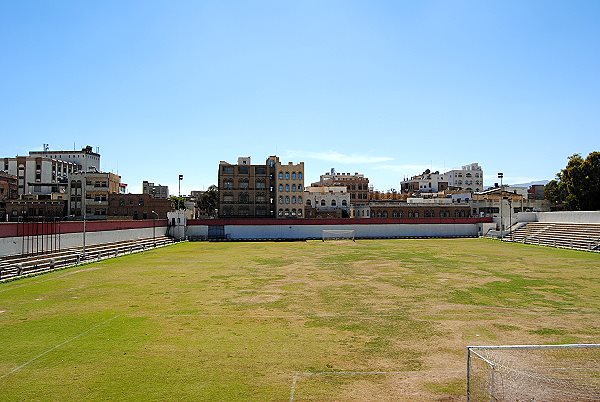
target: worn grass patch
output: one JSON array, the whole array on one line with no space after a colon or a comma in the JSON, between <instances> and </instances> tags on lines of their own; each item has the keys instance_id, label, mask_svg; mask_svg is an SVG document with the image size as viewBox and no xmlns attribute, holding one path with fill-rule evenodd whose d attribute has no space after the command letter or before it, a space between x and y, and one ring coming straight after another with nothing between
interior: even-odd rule
<instances>
[{"instance_id":1,"label":"worn grass patch","mask_svg":"<svg viewBox=\"0 0 600 402\"><path fill-rule=\"evenodd\" d=\"M479 344L592 343L600 336L600 255L473 239L444 240L380 240L351 242L259 243L185 243L0 285L0 400L246 400L289 401L293 379L297 378L294 400L455 400L464 394L465 346Z\"/></svg>"}]
</instances>

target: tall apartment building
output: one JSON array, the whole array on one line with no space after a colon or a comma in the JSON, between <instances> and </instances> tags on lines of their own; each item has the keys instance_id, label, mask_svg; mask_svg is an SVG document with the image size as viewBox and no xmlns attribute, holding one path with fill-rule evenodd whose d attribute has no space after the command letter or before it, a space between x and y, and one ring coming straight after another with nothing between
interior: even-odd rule
<instances>
[{"instance_id":1,"label":"tall apartment building","mask_svg":"<svg viewBox=\"0 0 600 402\"><path fill-rule=\"evenodd\" d=\"M3 170L10 175L17 176L17 187L19 195L38 194L49 194L53 193L64 192L66 188L69 175L70 174L79 170L79 166L72 162L40 156L19 156L10 158L3 158Z\"/></svg>"},{"instance_id":2,"label":"tall apartment building","mask_svg":"<svg viewBox=\"0 0 600 402\"><path fill-rule=\"evenodd\" d=\"M59 150L53 151L49 149L47 144L44 144L44 151L30 151L29 156L55 159L73 163L78 166L78 170L86 172L92 170L101 171L100 160L100 154L93 151L91 146L87 146L81 149L81 151L69 150Z\"/></svg>"},{"instance_id":3,"label":"tall apartment building","mask_svg":"<svg viewBox=\"0 0 600 402\"><path fill-rule=\"evenodd\" d=\"M304 186L304 163L282 165L277 156L270 156L263 165L252 165L250 157L239 157L236 165L221 161L219 165L218 179L219 191L219 217L225 218L238 217L266 217L277 218L293 217L300 218L304 216L302 197Z\"/></svg>"},{"instance_id":4,"label":"tall apartment building","mask_svg":"<svg viewBox=\"0 0 600 402\"><path fill-rule=\"evenodd\" d=\"M350 197L350 205L361 205L369 203L369 179L362 174L356 173L352 175L349 173L337 173L334 168L331 171L320 176L320 181L312 184L312 186L334 187L335 186L345 186Z\"/></svg>"},{"instance_id":5,"label":"tall apartment building","mask_svg":"<svg viewBox=\"0 0 600 402\"><path fill-rule=\"evenodd\" d=\"M169 197L169 193L168 186L159 185L161 184L156 185L153 183L147 181L143 181L143 194L148 194L155 198L167 199Z\"/></svg>"},{"instance_id":6,"label":"tall apartment building","mask_svg":"<svg viewBox=\"0 0 600 402\"><path fill-rule=\"evenodd\" d=\"M119 194L120 176L107 172L78 172L70 175L68 189L69 199L68 210L70 214L77 218L96 219L106 219L108 212L108 208L109 204L108 200L109 194Z\"/></svg>"},{"instance_id":7,"label":"tall apartment building","mask_svg":"<svg viewBox=\"0 0 600 402\"><path fill-rule=\"evenodd\" d=\"M482 167L477 163L471 163L471 164L463 166L459 169L451 170L444 174L447 178L448 186L472 192L480 192L484 190L483 175Z\"/></svg>"},{"instance_id":8,"label":"tall apartment building","mask_svg":"<svg viewBox=\"0 0 600 402\"><path fill-rule=\"evenodd\" d=\"M304 161L297 164L290 162L287 164L281 164L276 156L275 159L275 170L276 176L275 181L276 187L275 196L275 203L278 218L301 218L305 217L304 210L303 196L304 190Z\"/></svg>"}]
</instances>

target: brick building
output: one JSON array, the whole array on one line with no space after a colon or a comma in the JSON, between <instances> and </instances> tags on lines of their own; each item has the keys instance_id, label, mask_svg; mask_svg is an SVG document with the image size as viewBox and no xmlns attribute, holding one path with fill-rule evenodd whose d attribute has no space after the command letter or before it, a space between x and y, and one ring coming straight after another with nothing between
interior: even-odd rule
<instances>
[{"instance_id":1,"label":"brick building","mask_svg":"<svg viewBox=\"0 0 600 402\"><path fill-rule=\"evenodd\" d=\"M369 201L369 179L362 174L356 173L352 175L349 173L338 173L333 168L331 171L320 176L320 181L311 184L314 186L330 187L339 186L344 186L346 187L350 197L350 205L356 205L367 204Z\"/></svg>"},{"instance_id":2,"label":"brick building","mask_svg":"<svg viewBox=\"0 0 600 402\"><path fill-rule=\"evenodd\" d=\"M169 211L173 210L173 203L167 199L153 197L149 194L117 194L113 193L108 195L108 210L107 215L108 219L131 219L135 220L142 219L166 219Z\"/></svg>"}]
</instances>

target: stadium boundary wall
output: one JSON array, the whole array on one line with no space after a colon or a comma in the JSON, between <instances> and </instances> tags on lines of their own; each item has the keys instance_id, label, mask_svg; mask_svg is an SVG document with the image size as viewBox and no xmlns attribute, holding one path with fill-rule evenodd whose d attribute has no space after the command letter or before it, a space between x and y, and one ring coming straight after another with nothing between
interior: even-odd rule
<instances>
[{"instance_id":1,"label":"stadium boundary wall","mask_svg":"<svg viewBox=\"0 0 600 402\"><path fill-rule=\"evenodd\" d=\"M355 230L355 238L399 238L422 237L475 237L482 234L482 224L491 222L490 218L431 219L424 218L420 220L404 220L398 219L393 221L378 219L361 220L335 219L291 219L287 220L271 219L258 220L254 219L224 220L220 219L210 220L187 220L186 237L194 239L216 239L247 240L259 239L276 240L288 240L321 239L323 230Z\"/></svg>"},{"instance_id":2,"label":"stadium boundary wall","mask_svg":"<svg viewBox=\"0 0 600 402\"><path fill-rule=\"evenodd\" d=\"M596 224L600 223L600 211L559 211L555 212L518 212L516 218L517 222L536 222L559 223L581 223Z\"/></svg>"},{"instance_id":3,"label":"stadium boundary wall","mask_svg":"<svg viewBox=\"0 0 600 402\"><path fill-rule=\"evenodd\" d=\"M21 255L27 242L44 243L37 246L36 250L48 248L47 243L54 243L52 247L56 250L58 241L59 249L64 249L82 246L83 238L83 221L69 222L50 222L0 223L0 256ZM154 232L157 237L167 235L167 220L163 220L117 221L88 221L85 226L86 232L86 245L94 245L153 237Z\"/></svg>"}]
</instances>

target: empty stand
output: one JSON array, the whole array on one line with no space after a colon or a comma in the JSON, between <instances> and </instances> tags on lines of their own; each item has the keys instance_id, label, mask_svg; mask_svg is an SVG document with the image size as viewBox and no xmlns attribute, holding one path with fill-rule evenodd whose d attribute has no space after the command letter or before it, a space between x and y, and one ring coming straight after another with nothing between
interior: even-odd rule
<instances>
[{"instance_id":1,"label":"empty stand","mask_svg":"<svg viewBox=\"0 0 600 402\"><path fill-rule=\"evenodd\" d=\"M588 251L600 251L600 224L562 223L538 222L529 222L504 237L505 240L529 244L535 244L555 247L570 248Z\"/></svg>"},{"instance_id":2,"label":"empty stand","mask_svg":"<svg viewBox=\"0 0 600 402\"><path fill-rule=\"evenodd\" d=\"M174 243L172 238L164 236L153 238L147 238L95 245L86 246L85 254L84 256L82 247L71 248L42 255L30 256L10 256L0 258L0 280L3 280L23 275L35 274L49 271L68 266L77 265L86 262L95 261L115 257L126 254L143 251L156 247L160 247Z\"/></svg>"}]
</instances>

